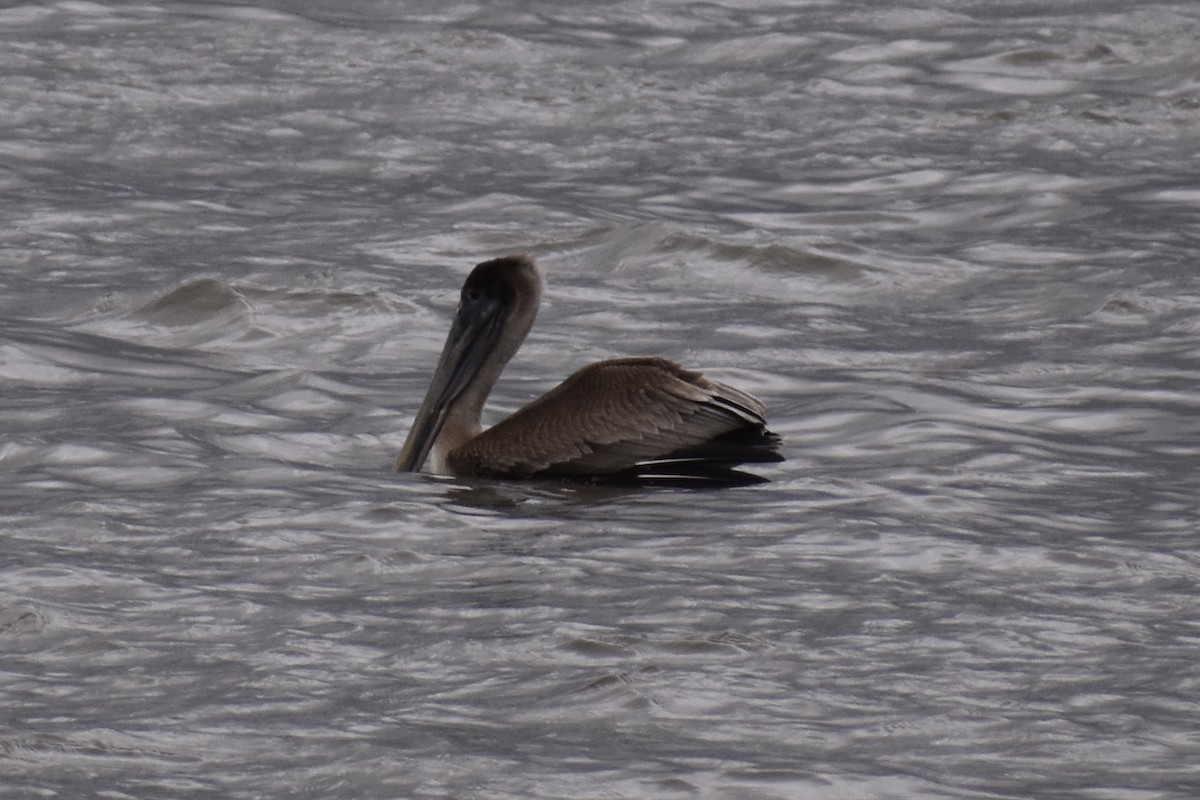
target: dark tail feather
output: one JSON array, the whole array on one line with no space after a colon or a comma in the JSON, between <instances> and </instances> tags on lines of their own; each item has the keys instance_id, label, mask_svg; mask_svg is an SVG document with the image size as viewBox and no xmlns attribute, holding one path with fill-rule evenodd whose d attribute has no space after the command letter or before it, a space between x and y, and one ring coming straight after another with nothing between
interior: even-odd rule
<instances>
[{"instance_id":1,"label":"dark tail feather","mask_svg":"<svg viewBox=\"0 0 1200 800\"><path fill-rule=\"evenodd\" d=\"M727 466L745 463L775 463L785 460L779 450L781 443L780 437L759 425L755 428L744 428L720 435L701 444L674 451L650 463L688 461Z\"/></svg>"},{"instance_id":2,"label":"dark tail feather","mask_svg":"<svg viewBox=\"0 0 1200 800\"><path fill-rule=\"evenodd\" d=\"M582 480L597 485L622 486L645 486L696 489L729 488L754 485L769 482L767 478L726 466L701 465L696 462L678 462L670 464L657 464L643 468L634 468L611 474L589 476Z\"/></svg>"},{"instance_id":3,"label":"dark tail feather","mask_svg":"<svg viewBox=\"0 0 1200 800\"><path fill-rule=\"evenodd\" d=\"M774 463L786 460L779 450L782 440L760 423L722 434L700 444L678 449L660 457L640 462L630 467L611 473L591 473L541 472L532 476L600 485L622 485L663 486L700 489L709 488L747 486L768 482L767 478L735 468L743 463Z\"/></svg>"},{"instance_id":4,"label":"dark tail feather","mask_svg":"<svg viewBox=\"0 0 1200 800\"><path fill-rule=\"evenodd\" d=\"M680 449L658 459L641 463L621 472L599 478L605 482L611 482L692 488L705 488L745 486L768 482L765 477L735 469L737 465L748 463L775 463L785 460L779 450L782 439L762 426L729 432L702 444Z\"/></svg>"}]
</instances>

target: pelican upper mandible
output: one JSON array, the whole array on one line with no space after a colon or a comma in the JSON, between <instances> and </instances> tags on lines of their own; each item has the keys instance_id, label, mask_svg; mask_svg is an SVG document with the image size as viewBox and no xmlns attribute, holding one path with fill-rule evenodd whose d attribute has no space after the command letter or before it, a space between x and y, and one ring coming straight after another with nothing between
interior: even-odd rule
<instances>
[{"instance_id":1,"label":"pelican upper mandible","mask_svg":"<svg viewBox=\"0 0 1200 800\"><path fill-rule=\"evenodd\" d=\"M713 484L759 483L763 478L733 469L739 464L781 461L779 437L767 430L762 404L750 395L658 357L628 358L598 362L580 369L549 392L485 431L481 425L482 408L501 372L526 338L538 311L543 284L532 258L518 255L487 260L474 268L463 285L456 314L431 382L397 462L397 471L419 471L430 457L434 473L508 479L552 477L574 479Z\"/></svg>"}]
</instances>

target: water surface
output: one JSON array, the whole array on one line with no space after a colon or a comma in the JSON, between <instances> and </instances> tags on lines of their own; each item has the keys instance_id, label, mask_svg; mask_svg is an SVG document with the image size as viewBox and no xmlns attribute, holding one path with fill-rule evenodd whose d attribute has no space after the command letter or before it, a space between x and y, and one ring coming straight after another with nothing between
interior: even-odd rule
<instances>
[{"instance_id":1,"label":"water surface","mask_svg":"<svg viewBox=\"0 0 1200 800\"><path fill-rule=\"evenodd\" d=\"M6 702L0 734L0 797L214 797L1193 798L1200 790L1200 561L1196 554L1200 450L1197 169L1200 13L1189 2L931 3L882 9L872 3L618 3L578 6L508 3L46 3L0 9L0 665ZM514 251L534 254L547 276L539 324L497 388L490 414L499 419L589 360L660 354L756 393L766 404L789 460L762 469L770 484L722 492L634 491L397 476L390 469L440 348L461 280L476 261Z\"/></svg>"}]
</instances>

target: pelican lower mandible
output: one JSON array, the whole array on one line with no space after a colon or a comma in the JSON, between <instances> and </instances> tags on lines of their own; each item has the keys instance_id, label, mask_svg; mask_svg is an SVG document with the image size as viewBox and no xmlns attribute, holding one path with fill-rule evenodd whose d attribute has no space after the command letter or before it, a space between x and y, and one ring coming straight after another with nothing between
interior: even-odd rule
<instances>
[{"instance_id":1,"label":"pelican lower mandible","mask_svg":"<svg viewBox=\"0 0 1200 800\"><path fill-rule=\"evenodd\" d=\"M754 397L659 357L609 359L582 368L552 390L485 431L480 424L484 404L502 370L522 344L536 319L543 283L531 257L518 255L487 260L475 267L462 287L459 305L428 390L397 461L398 471L418 471L431 459L433 472L458 476L509 479L546 478L708 485L757 483L765 479L736 469L739 464L781 461L779 437L767 430L763 405Z\"/></svg>"}]
</instances>

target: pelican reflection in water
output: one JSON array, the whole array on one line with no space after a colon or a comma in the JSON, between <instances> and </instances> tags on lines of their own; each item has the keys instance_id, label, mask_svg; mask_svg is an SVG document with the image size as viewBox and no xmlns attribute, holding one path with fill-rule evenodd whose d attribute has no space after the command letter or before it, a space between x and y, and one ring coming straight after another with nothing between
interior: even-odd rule
<instances>
[{"instance_id":1,"label":"pelican reflection in water","mask_svg":"<svg viewBox=\"0 0 1200 800\"><path fill-rule=\"evenodd\" d=\"M739 464L781 461L778 437L766 429L763 405L750 395L658 357L626 358L599 362L578 370L557 387L487 430L481 429L482 408L499 375L525 339L538 312L542 283L533 261L524 255L489 260L475 267L463 286L457 311L426 396L417 414L396 465L399 471L419 471L430 458L434 473L508 479L542 478L710 484L758 483L764 479L735 469Z\"/></svg>"}]
</instances>

